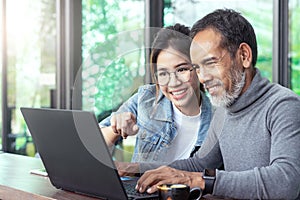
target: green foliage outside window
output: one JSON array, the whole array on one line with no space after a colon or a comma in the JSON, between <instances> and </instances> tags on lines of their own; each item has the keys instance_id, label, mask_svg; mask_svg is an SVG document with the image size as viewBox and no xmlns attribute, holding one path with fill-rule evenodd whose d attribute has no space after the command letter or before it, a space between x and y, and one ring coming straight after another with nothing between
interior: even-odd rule
<instances>
[{"instance_id":1,"label":"green foliage outside window","mask_svg":"<svg viewBox=\"0 0 300 200\"><path fill-rule=\"evenodd\" d=\"M82 83L83 109L88 110L93 110L96 115L100 115L100 119L106 116L106 113L118 108L120 104L129 98L139 85L142 85L144 80L144 53L141 47L144 43L141 31L129 31L131 30L144 28L144 1L128 1L88 0L82 2L82 16L83 48ZM141 9L132 9L139 5Z\"/></svg>"},{"instance_id":2,"label":"green foliage outside window","mask_svg":"<svg viewBox=\"0 0 300 200\"><path fill-rule=\"evenodd\" d=\"M272 52L273 44L272 46L273 40L272 42L273 28L272 10L271 8L268 10L264 10L264 12L263 13L261 9L255 10L255 9L250 11L246 9L241 9L241 13L247 18L254 28L257 39L258 52L257 61L256 67L261 71L262 76L266 77L267 78L271 81L272 81Z\"/></svg>"},{"instance_id":3,"label":"green foliage outside window","mask_svg":"<svg viewBox=\"0 0 300 200\"><path fill-rule=\"evenodd\" d=\"M300 17L300 7L298 6L291 9L290 14L291 21L290 26L290 46L291 50L290 54L291 74L291 87L299 96L300 94L300 27L300 21L298 20Z\"/></svg>"}]
</instances>

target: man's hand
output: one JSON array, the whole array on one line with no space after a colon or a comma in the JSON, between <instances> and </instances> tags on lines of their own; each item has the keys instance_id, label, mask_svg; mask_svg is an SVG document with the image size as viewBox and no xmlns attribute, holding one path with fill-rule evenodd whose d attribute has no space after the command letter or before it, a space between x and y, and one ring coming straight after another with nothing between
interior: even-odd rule
<instances>
[{"instance_id":1,"label":"man's hand","mask_svg":"<svg viewBox=\"0 0 300 200\"><path fill-rule=\"evenodd\" d=\"M157 190L157 186L163 184L173 184L177 183L186 184L190 186L191 188L195 187L199 187L204 190L205 183L203 179L202 178L202 173L200 172L190 172L179 170L166 166L162 166L154 170L150 170L145 172L138 181L136 188L139 192L143 192L147 191L149 193L153 193Z\"/></svg>"},{"instance_id":2,"label":"man's hand","mask_svg":"<svg viewBox=\"0 0 300 200\"><path fill-rule=\"evenodd\" d=\"M120 176L133 176L140 173L139 168L139 164L137 163L123 162L115 161L115 164L117 168L118 172Z\"/></svg>"},{"instance_id":3,"label":"man's hand","mask_svg":"<svg viewBox=\"0 0 300 200\"><path fill-rule=\"evenodd\" d=\"M136 116L130 112L126 112L124 113L120 113L116 114L111 117L111 126L114 133L121 136L125 139L129 136L137 134L139 128L138 127L136 123Z\"/></svg>"}]
</instances>

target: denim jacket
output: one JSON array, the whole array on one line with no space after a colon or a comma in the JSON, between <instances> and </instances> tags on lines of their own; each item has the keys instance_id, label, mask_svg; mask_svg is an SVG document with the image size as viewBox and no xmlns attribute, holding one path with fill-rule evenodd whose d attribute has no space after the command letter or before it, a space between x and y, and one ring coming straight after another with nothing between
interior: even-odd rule
<instances>
[{"instance_id":1,"label":"denim jacket","mask_svg":"<svg viewBox=\"0 0 300 200\"><path fill-rule=\"evenodd\" d=\"M173 117L172 102L169 100L160 92L158 96L158 100L156 104L156 90L155 85L144 85L139 88L138 91L121 106L116 113L131 112L137 117L137 124L139 128L137 135L134 153L132 158L132 162L163 162L166 155L166 149L175 137L177 133ZM212 116L212 106L207 96L202 91L201 93L202 103L200 119L201 121L197 139L194 147L191 156L198 150L206 136ZM101 127L110 126L110 119L113 114L99 123Z\"/></svg>"}]
</instances>

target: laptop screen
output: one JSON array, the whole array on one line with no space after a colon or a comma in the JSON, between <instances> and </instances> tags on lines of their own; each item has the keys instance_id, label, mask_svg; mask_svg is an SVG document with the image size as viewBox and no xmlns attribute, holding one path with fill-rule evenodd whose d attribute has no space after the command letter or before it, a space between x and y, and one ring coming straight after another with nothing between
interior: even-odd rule
<instances>
[{"instance_id":1,"label":"laptop screen","mask_svg":"<svg viewBox=\"0 0 300 200\"><path fill-rule=\"evenodd\" d=\"M88 194L88 195L113 199L127 199L122 183L113 162L95 117L93 113L85 111L46 109L21 108L21 110L38 151L49 176L51 182L55 187L80 193Z\"/></svg>"}]
</instances>

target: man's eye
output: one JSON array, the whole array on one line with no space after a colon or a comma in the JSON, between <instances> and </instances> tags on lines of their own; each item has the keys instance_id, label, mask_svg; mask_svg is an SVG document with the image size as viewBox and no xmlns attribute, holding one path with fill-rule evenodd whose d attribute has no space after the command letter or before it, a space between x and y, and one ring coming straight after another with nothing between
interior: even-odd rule
<instances>
[{"instance_id":1,"label":"man's eye","mask_svg":"<svg viewBox=\"0 0 300 200\"><path fill-rule=\"evenodd\" d=\"M215 61L206 63L205 64L204 66L210 68L214 67L217 63L218 62Z\"/></svg>"}]
</instances>

